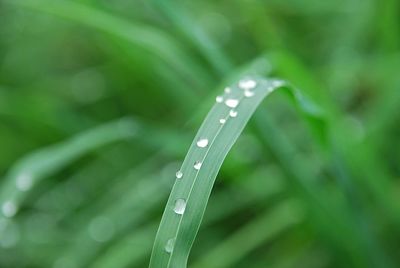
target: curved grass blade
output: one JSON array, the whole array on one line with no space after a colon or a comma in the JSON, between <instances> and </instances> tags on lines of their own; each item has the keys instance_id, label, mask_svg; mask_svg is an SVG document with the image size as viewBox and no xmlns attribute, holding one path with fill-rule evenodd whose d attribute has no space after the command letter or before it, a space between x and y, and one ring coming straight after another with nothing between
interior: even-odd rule
<instances>
[{"instance_id":1,"label":"curved grass blade","mask_svg":"<svg viewBox=\"0 0 400 268\"><path fill-rule=\"evenodd\" d=\"M78 2L61 0L62 1L36 0L14 0L12 1L7 1L7 3L55 15L73 21L119 38L128 42L136 47L138 47L157 56L170 66L172 67L186 79L195 84L200 81L209 79L208 75L188 54L183 47L178 44L172 37L157 28L135 22L127 21L119 17L115 16L96 8ZM181 90L179 94L188 94ZM202 85L197 85L200 90Z\"/></svg>"},{"instance_id":2,"label":"curved grass blade","mask_svg":"<svg viewBox=\"0 0 400 268\"><path fill-rule=\"evenodd\" d=\"M209 210L203 221L203 226L209 226L237 213L252 205L254 205L261 201L270 200L275 196L283 191L284 187L282 179L277 176L273 170L267 168L265 169L257 169L250 174L246 174L246 178L242 176L243 182L245 178L247 182L242 184L245 189L241 188L241 193L246 193L246 195L236 200L232 201L232 193L239 193L239 189L231 189L216 193L210 200L214 205ZM108 267L112 266L113 260L117 261L121 257L119 261L127 262L123 265L114 265L117 267L139 267L137 262L147 260L153 246L152 241L157 230L158 223L150 223L151 229L145 236L141 234L142 230L150 228L147 226L135 231L129 236L117 241L105 254L98 256L90 267ZM134 252L132 252L132 244L127 244L127 240L141 246L136 246ZM255 191L251 185L256 185L257 189L261 188L259 183L263 184L262 191ZM271 178L268 180L264 180L265 177ZM249 185L252 190L246 189ZM162 197L165 196L163 191ZM126 252L130 252L128 255Z\"/></svg>"},{"instance_id":3,"label":"curved grass blade","mask_svg":"<svg viewBox=\"0 0 400 268\"><path fill-rule=\"evenodd\" d=\"M89 267L89 263L106 248L109 243L123 236L125 232L138 228L139 224L145 220L149 215L151 210L155 208L167 196L169 188L167 179L172 178L166 178L160 181L159 174L153 174L149 176L144 176L139 183L123 194L119 198L115 198L115 201L104 208L97 209L84 215L85 219L81 222L83 227L74 238L75 243L61 253L60 259L67 259L76 264L76 267ZM87 226L90 226L98 220L106 219L110 224L111 229L104 228L100 233L94 236L88 230ZM102 235L108 231L110 235L103 240ZM85 217L89 214L92 217ZM154 197L149 199L149 196Z\"/></svg>"},{"instance_id":4,"label":"curved grass blade","mask_svg":"<svg viewBox=\"0 0 400 268\"><path fill-rule=\"evenodd\" d=\"M80 134L67 141L36 151L17 162L6 177L2 184L0 192L0 202L2 210L0 217L12 217L17 213L19 204L22 203L27 194L27 191L33 187L35 183L42 179L55 173L66 166L73 161L88 152L103 145L116 141L129 138L136 133L137 129L136 123L130 119L121 119L114 122L108 123Z\"/></svg>"},{"instance_id":5,"label":"curved grass blade","mask_svg":"<svg viewBox=\"0 0 400 268\"><path fill-rule=\"evenodd\" d=\"M176 175L177 179L175 183L166 206L155 241L150 262L150 268L169 267L186 267L189 254L200 225L215 179L224 159L262 100L278 88L287 89L309 118L321 119L321 113L301 96L297 90L282 80L272 79L265 79L258 77L249 77L242 80L236 85L226 88L224 94L216 98L217 102L211 110L199 130L180 169Z\"/></svg>"}]
</instances>

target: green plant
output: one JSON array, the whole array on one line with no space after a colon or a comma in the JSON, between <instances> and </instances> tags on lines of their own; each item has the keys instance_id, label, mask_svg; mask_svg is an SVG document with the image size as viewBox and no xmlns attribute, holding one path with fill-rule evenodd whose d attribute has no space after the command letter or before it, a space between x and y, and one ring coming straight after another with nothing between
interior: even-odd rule
<instances>
[{"instance_id":1,"label":"green plant","mask_svg":"<svg viewBox=\"0 0 400 268\"><path fill-rule=\"evenodd\" d=\"M400 2L396 0L332 1L301 0L235 1L118 0L114 1L72 0L0 0L0 209L0 266L24 268L109 268L148 267L150 258L154 267L177 267L282 268L394 268L399 266L398 246L400 217L399 182L399 62L400 36L398 31ZM227 117L232 108L225 104L226 94L223 90L227 85L243 98L235 109L237 117ZM287 83L259 105L273 81L291 81L301 92ZM218 95L224 95L210 112L191 147L193 135ZM255 80L254 94L237 87L240 80ZM195 146L200 137L209 139L205 148ZM199 171L193 168L196 161L203 161L202 165ZM178 169L183 173L179 180L173 176ZM227 119L223 125L218 120Z\"/></svg>"},{"instance_id":2,"label":"green plant","mask_svg":"<svg viewBox=\"0 0 400 268\"><path fill-rule=\"evenodd\" d=\"M241 79L236 85L226 87L223 94L216 97L216 103L207 116L197 134L180 169L176 174L176 181L166 206L156 238L150 263L150 267L186 267L189 254L199 228L215 179L225 157L237 139L257 107L262 101L266 97L278 88L287 88L304 112L311 117L321 116L316 108L305 102L299 92L281 80L271 79L267 80L253 77Z\"/></svg>"}]
</instances>

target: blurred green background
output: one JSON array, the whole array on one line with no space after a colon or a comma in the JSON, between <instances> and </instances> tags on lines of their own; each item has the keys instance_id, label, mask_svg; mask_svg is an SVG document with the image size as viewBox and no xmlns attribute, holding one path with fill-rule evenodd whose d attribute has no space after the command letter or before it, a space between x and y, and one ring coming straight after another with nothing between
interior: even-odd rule
<instances>
[{"instance_id":1,"label":"blurred green background","mask_svg":"<svg viewBox=\"0 0 400 268\"><path fill-rule=\"evenodd\" d=\"M204 220L190 257L189 266L198 268L243 267L295 268L350 267L400 267L400 11L399 0L241 0L223 1L125 0L0 0L0 7L0 231L0 267L52 267L56 268L101 267L147 267L153 241L174 177L197 130L215 98L229 83L237 81L243 71L289 80L325 112L324 138L314 130L285 96L278 93L264 103L224 163L208 205Z\"/></svg>"}]
</instances>

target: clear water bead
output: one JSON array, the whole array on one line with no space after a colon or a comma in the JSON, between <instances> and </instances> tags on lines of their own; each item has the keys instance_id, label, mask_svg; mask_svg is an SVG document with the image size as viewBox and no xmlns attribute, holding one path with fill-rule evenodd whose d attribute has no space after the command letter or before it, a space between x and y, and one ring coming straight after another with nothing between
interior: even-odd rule
<instances>
[{"instance_id":1,"label":"clear water bead","mask_svg":"<svg viewBox=\"0 0 400 268\"><path fill-rule=\"evenodd\" d=\"M226 105L231 108L236 108L238 106L239 102L239 100L237 99L227 99L225 102Z\"/></svg>"},{"instance_id":2,"label":"clear water bead","mask_svg":"<svg viewBox=\"0 0 400 268\"><path fill-rule=\"evenodd\" d=\"M231 118L232 117L236 117L238 113L237 111L233 110L231 110L229 114Z\"/></svg>"},{"instance_id":3,"label":"clear water bead","mask_svg":"<svg viewBox=\"0 0 400 268\"><path fill-rule=\"evenodd\" d=\"M194 165L194 169L199 170L200 170L201 166L202 166L202 162L198 161L196 161Z\"/></svg>"},{"instance_id":4,"label":"clear water bead","mask_svg":"<svg viewBox=\"0 0 400 268\"><path fill-rule=\"evenodd\" d=\"M219 120L220 124L225 124L226 123L226 119L224 118L223 118Z\"/></svg>"},{"instance_id":5,"label":"clear water bead","mask_svg":"<svg viewBox=\"0 0 400 268\"><path fill-rule=\"evenodd\" d=\"M257 86L257 82L255 80L249 79L242 79L244 80L240 80L238 85L241 89L248 90L255 88Z\"/></svg>"},{"instance_id":6,"label":"clear water bead","mask_svg":"<svg viewBox=\"0 0 400 268\"><path fill-rule=\"evenodd\" d=\"M206 139L202 138L204 139L199 139L197 142L197 146L201 148L203 148L207 147L209 141L207 140L209 139Z\"/></svg>"},{"instance_id":7,"label":"clear water bead","mask_svg":"<svg viewBox=\"0 0 400 268\"><path fill-rule=\"evenodd\" d=\"M225 93L231 93L231 88L230 87L226 87L224 90Z\"/></svg>"},{"instance_id":8,"label":"clear water bead","mask_svg":"<svg viewBox=\"0 0 400 268\"><path fill-rule=\"evenodd\" d=\"M169 239L166 244L165 247L165 251L170 254L170 252L171 254L174 248L175 240L174 238L170 239Z\"/></svg>"},{"instance_id":9,"label":"clear water bead","mask_svg":"<svg viewBox=\"0 0 400 268\"><path fill-rule=\"evenodd\" d=\"M180 170L176 172L176 178L179 179L183 177L183 172Z\"/></svg>"},{"instance_id":10,"label":"clear water bead","mask_svg":"<svg viewBox=\"0 0 400 268\"><path fill-rule=\"evenodd\" d=\"M4 216L10 218L14 216L17 212L18 209L16 204L14 202L10 201L5 201L7 202L4 202L1 209Z\"/></svg>"},{"instance_id":11,"label":"clear water bead","mask_svg":"<svg viewBox=\"0 0 400 268\"><path fill-rule=\"evenodd\" d=\"M217 96L216 99L217 104L218 103L222 103L223 101L223 97L221 96Z\"/></svg>"},{"instance_id":12,"label":"clear water bead","mask_svg":"<svg viewBox=\"0 0 400 268\"><path fill-rule=\"evenodd\" d=\"M255 94L253 91L247 90L244 92L244 96L248 98L251 97L253 97Z\"/></svg>"},{"instance_id":13,"label":"clear water bead","mask_svg":"<svg viewBox=\"0 0 400 268\"><path fill-rule=\"evenodd\" d=\"M186 201L183 199L177 199L175 202L174 211L176 214L183 215L185 211L186 207Z\"/></svg>"}]
</instances>

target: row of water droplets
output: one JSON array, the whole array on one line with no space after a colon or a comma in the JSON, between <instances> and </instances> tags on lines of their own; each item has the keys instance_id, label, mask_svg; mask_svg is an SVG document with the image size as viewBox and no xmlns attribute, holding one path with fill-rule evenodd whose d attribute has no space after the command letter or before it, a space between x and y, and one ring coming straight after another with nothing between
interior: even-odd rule
<instances>
[{"instance_id":1,"label":"row of water droplets","mask_svg":"<svg viewBox=\"0 0 400 268\"><path fill-rule=\"evenodd\" d=\"M4 201L1 205L1 211L3 218L2 220L0 216L0 246L5 247L9 247L14 246L17 241L9 242L10 238L5 236L3 232L9 232L9 228L17 228L13 226L12 219L18 212L19 208L18 204L15 200L15 198L9 198ZM20 192L26 192L33 188L34 183L34 179L33 172L24 171L19 173L18 171L19 175L15 176L15 186L16 190ZM103 242L109 234L104 231L107 228L102 228L101 231L97 231L100 225L106 221L102 218L95 218L91 223L89 227L89 232L92 238L98 242ZM7 240L8 241L3 241L3 238ZM15 233L19 230L14 230ZM98 220L102 219L103 221ZM7 235L10 236L11 234Z\"/></svg>"},{"instance_id":2,"label":"row of water droplets","mask_svg":"<svg viewBox=\"0 0 400 268\"><path fill-rule=\"evenodd\" d=\"M14 220L20 209L21 202L23 199L23 194L31 190L36 182L40 177L41 172L31 165L27 165L30 167L12 169L1 189L0 198L0 248L13 248L21 239L21 224ZM112 221L104 216L93 218L88 227L88 231L92 239L98 242L104 242L110 239L114 232L114 227ZM132 127L135 127L134 123L125 119L121 119L117 125L119 131L125 135L132 135ZM50 220L50 215L46 220L42 220L47 217L38 213L35 214L28 217L27 224L32 224L36 221L41 221L45 226ZM29 232L28 235L32 241L43 241L44 237L43 235L38 238L37 234Z\"/></svg>"},{"instance_id":3,"label":"row of water droplets","mask_svg":"<svg viewBox=\"0 0 400 268\"><path fill-rule=\"evenodd\" d=\"M16 245L20 239L20 234L19 228L12 219L17 213L19 209L19 207L15 196L20 192L25 192L31 189L33 185L33 175L29 172L24 172L20 172L16 173L17 175L12 176L14 185L10 186L16 188L10 189L11 187L6 185L3 189L2 197L7 194L9 197L3 200L1 204L0 227L0 247L5 248L10 248ZM13 192L16 190L17 192Z\"/></svg>"},{"instance_id":4,"label":"row of water droplets","mask_svg":"<svg viewBox=\"0 0 400 268\"><path fill-rule=\"evenodd\" d=\"M16 177L15 182L15 186L17 190L18 191L25 192L31 189L33 185L33 176L28 172L22 172L17 176ZM11 218L15 216L18 211L18 206L16 202L10 199L9 200L5 200L1 205L1 211L4 217L9 218Z\"/></svg>"},{"instance_id":5,"label":"row of water droplets","mask_svg":"<svg viewBox=\"0 0 400 268\"><path fill-rule=\"evenodd\" d=\"M25 170L19 170L11 175L11 177L14 181L15 178L14 186L19 193L24 192L31 190L34 185L35 180L39 179L38 172L33 168L29 169L25 167ZM2 215L6 218L12 218L17 214L19 209L19 205L15 197L14 198L10 198L6 200L1 203L1 209ZM136 126L134 122L123 118L117 123L118 130L125 135L131 135L136 132L134 132Z\"/></svg>"},{"instance_id":6,"label":"row of water droplets","mask_svg":"<svg viewBox=\"0 0 400 268\"><path fill-rule=\"evenodd\" d=\"M249 98L255 96L255 92L253 90L257 87L257 82L252 79L241 79L238 84L239 89L243 90L242 98L237 98L229 97L233 91L230 87L226 87L224 90L226 97L221 95L216 97L216 102L223 104L230 108L229 114L225 117L220 118L219 121L220 126L214 140L222 128L229 118L236 118L239 113L235 110L243 99L244 98ZM177 215L183 215L186 209L186 199L180 198L175 201L175 204L173 210ZM176 238L170 238L166 243L164 248L167 253L171 254L173 251ZM209 138L200 138L196 143L197 148L207 148L209 144ZM197 171L197 175L201 167L205 157L201 161L199 160L193 164L193 168ZM182 179L184 175L182 171L180 170L176 172L176 179Z\"/></svg>"}]
</instances>

